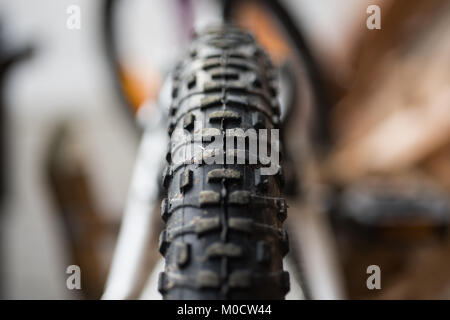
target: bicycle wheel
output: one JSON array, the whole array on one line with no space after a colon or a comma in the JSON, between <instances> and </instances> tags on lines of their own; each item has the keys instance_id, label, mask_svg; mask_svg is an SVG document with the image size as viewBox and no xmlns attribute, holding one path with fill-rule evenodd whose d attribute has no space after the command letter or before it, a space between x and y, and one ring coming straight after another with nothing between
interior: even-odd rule
<instances>
[{"instance_id":1,"label":"bicycle wheel","mask_svg":"<svg viewBox=\"0 0 450 320\"><path fill-rule=\"evenodd\" d=\"M279 125L279 105L277 100L276 79L274 69L267 54L257 45L252 35L229 26L207 29L197 36L185 58L178 64L173 73L172 104L170 110L169 134L171 139L167 156L168 165L163 176L163 183L167 190L167 196L162 203L161 213L166 225L160 237L160 251L166 259L165 271L160 274L159 289L165 299L283 299L289 288L289 274L283 270L282 259L288 251L288 240L286 231L281 227L287 213L287 206L280 192L283 182L281 166L276 163L276 172L265 174L263 169L270 166L261 160L261 141L268 142L259 134L268 130L272 142ZM280 150L271 143L268 149L272 155Z\"/></svg>"}]
</instances>

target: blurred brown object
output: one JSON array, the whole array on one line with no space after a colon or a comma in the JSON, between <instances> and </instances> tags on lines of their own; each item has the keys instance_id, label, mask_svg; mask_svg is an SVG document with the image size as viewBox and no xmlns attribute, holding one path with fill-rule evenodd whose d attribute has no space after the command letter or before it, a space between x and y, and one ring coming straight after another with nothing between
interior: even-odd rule
<instances>
[{"instance_id":1,"label":"blurred brown object","mask_svg":"<svg viewBox=\"0 0 450 320\"><path fill-rule=\"evenodd\" d=\"M393 1L390 6L382 6L382 29L377 31L367 30L355 63L357 66L353 84L347 96L335 107L333 121L338 143L327 165L332 178L339 181L348 181L360 178L368 174L388 174L409 169L425 160L429 156L450 143L450 73L450 37L448 31L450 27L450 2L435 0L433 1Z\"/></svg>"},{"instance_id":2,"label":"blurred brown object","mask_svg":"<svg viewBox=\"0 0 450 320\"><path fill-rule=\"evenodd\" d=\"M292 53L289 45L272 18L264 8L258 1L244 1L239 5L239 9L236 13L236 21L242 28L250 30L257 37L258 41L269 53L275 63L280 64L289 58Z\"/></svg>"},{"instance_id":3,"label":"blurred brown object","mask_svg":"<svg viewBox=\"0 0 450 320\"><path fill-rule=\"evenodd\" d=\"M450 291L450 276L448 270L450 263L450 245L435 243L412 248L404 245L388 245L384 246L361 244L356 242L344 261L344 270L346 274L347 288L351 298L355 299L448 299ZM381 272L381 290L367 290L366 281L369 276L366 271L367 267L374 264L379 265Z\"/></svg>"},{"instance_id":4,"label":"blurred brown object","mask_svg":"<svg viewBox=\"0 0 450 320\"><path fill-rule=\"evenodd\" d=\"M121 65L121 67L119 71L120 75L121 85L130 102L131 102L131 107L133 107L133 113L136 113L146 100L148 99L156 101L161 87L161 81L159 73L156 71L151 69L145 71L150 75L146 77L134 70L130 67L126 67Z\"/></svg>"},{"instance_id":5,"label":"blurred brown object","mask_svg":"<svg viewBox=\"0 0 450 320\"><path fill-rule=\"evenodd\" d=\"M118 233L119 221L110 221L105 213L100 212L95 203L95 199L89 186L88 177L82 165L82 160L72 138L68 127L64 126L55 132L53 143L49 149L47 163L47 171L50 189L57 206L57 211L67 240L69 252L68 253L70 264L78 265L81 270L81 292L84 299L99 299L102 295L107 273L107 268L110 262L114 243Z\"/></svg>"},{"instance_id":6,"label":"blurred brown object","mask_svg":"<svg viewBox=\"0 0 450 320\"><path fill-rule=\"evenodd\" d=\"M444 147L440 149L436 152L432 154L426 159L424 161L423 166L425 171L429 173L432 178L436 181L444 188L447 190L450 190L450 143Z\"/></svg>"},{"instance_id":7,"label":"blurred brown object","mask_svg":"<svg viewBox=\"0 0 450 320\"><path fill-rule=\"evenodd\" d=\"M409 179L413 177L420 182L428 182L435 187L423 190L430 191L434 188L444 192L443 199L449 199L450 181L450 35L450 2L443 0L421 1L393 0L381 2L381 30L369 30L361 25L360 39L356 39L353 66L349 69L354 70L347 92L333 110L332 127L336 143L329 157L325 159L322 169L324 181L347 190L353 185L375 178L393 186L391 203L398 204L396 193L406 191L413 186ZM412 230L406 235L410 240L402 242L398 240L400 228L385 241L356 239L340 230L336 231L339 241L339 255L344 271L349 298L400 299L449 299L450 275L449 237L446 233L438 240L428 236L421 222L417 221L416 235ZM369 290L366 286L366 268L373 264L380 266L382 275L382 290ZM391 214L392 221L401 221L401 217ZM406 216L405 223L416 224ZM369 194L365 199L377 203ZM362 210L361 215L375 214ZM418 212L425 218L428 212ZM385 191L389 200L389 190Z\"/></svg>"}]
</instances>

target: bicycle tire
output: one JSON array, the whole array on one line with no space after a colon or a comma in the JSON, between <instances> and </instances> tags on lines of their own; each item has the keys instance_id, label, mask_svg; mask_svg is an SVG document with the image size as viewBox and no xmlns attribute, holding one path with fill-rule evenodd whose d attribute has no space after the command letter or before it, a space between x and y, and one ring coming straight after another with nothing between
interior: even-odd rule
<instances>
[{"instance_id":1,"label":"bicycle tire","mask_svg":"<svg viewBox=\"0 0 450 320\"><path fill-rule=\"evenodd\" d=\"M162 201L161 212L165 227L160 236L159 249L166 262L164 271L160 274L158 288L164 299L283 299L289 290L289 274L284 270L282 261L288 250L288 236L282 226L287 214L287 205L281 194L283 179L280 165L275 175L261 175L261 164L246 164L194 163L190 160L178 162L174 160L174 153L182 154L192 147L193 139L181 144L174 136L177 129L194 132L194 120L202 125L200 146L203 148L208 132L220 132L224 137L228 129L277 129L279 125L279 105L277 97L275 70L267 54L259 47L251 34L229 26L210 28L197 35L190 47L188 53L176 67L173 73L172 103L170 110L169 134L171 138L167 155L168 164L163 174L163 184L167 191L167 197ZM223 146L223 156L234 156L241 151ZM247 143L244 155L249 156Z\"/></svg>"}]
</instances>

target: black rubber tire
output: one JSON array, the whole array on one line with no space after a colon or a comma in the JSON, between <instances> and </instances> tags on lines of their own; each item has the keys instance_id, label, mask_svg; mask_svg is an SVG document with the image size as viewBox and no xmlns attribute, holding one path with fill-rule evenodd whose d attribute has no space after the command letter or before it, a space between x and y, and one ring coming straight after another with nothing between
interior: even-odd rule
<instances>
[{"instance_id":1,"label":"black rubber tire","mask_svg":"<svg viewBox=\"0 0 450 320\"><path fill-rule=\"evenodd\" d=\"M190 141L182 145L175 137L174 130L179 129L194 131L193 121L201 121L203 128L201 146L210 130L225 135L225 130L239 128L245 131L250 128L259 129L273 129L279 126L279 105L277 100L275 72L268 56L256 43L252 36L233 27L218 27L199 34L192 44L189 53L176 68L173 74L173 84L169 131L171 142L167 156L168 164L163 177L163 183L168 192L162 203L161 213L166 225L160 237L160 251L166 259L165 271L160 274L159 289L165 299L283 299L289 290L289 274L283 270L282 259L288 251L288 238L282 224L286 217L287 206L280 192L283 181L280 165L276 175L260 175L261 164L213 164L173 161L176 151L181 154L191 147ZM228 150L225 146L222 152L226 155L237 150Z\"/></svg>"}]
</instances>

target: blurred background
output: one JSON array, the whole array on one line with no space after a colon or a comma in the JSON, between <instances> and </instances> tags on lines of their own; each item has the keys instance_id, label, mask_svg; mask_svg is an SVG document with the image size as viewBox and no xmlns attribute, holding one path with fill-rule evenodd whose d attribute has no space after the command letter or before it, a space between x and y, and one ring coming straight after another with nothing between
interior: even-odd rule
<instances>
[{"instance_id":1,"label":"blurred background","mask_svg":"<svg viewBox=\"0 0 450 320\"><path fill-rule=\"evenodd\" d=\"M299 282L305 298L391 299L450 299L450 243L448 235L450 204L450 3L445 0L420 1L392 0L291 0L277 1L289 15L288 20L266 1L147 0L38 0L0 0L0 204L0 297L4 299L97 299L102 296L112 261L141 137L157 101L166 76L185 52L195 29L221 22L224 11L239 25L252 31L280 68L282 77L280 92L288 91L284 136L288 157L285 161L289 216L287 223L290 234L293 281ZM82 290L68 290L66 268L74 264L81 267ZM368 265L377 265L381 268L382 290L369 290L366 285ZM381 29L367 29L368 6L376 4L381 10ZM160 257L155 244L149 252L147 274L151 273ZM66 25L74 12L70 6L80 9L80 29ZM151 226L157 231L161 226L156 222Z\"/></svg>"}]
</instances>

